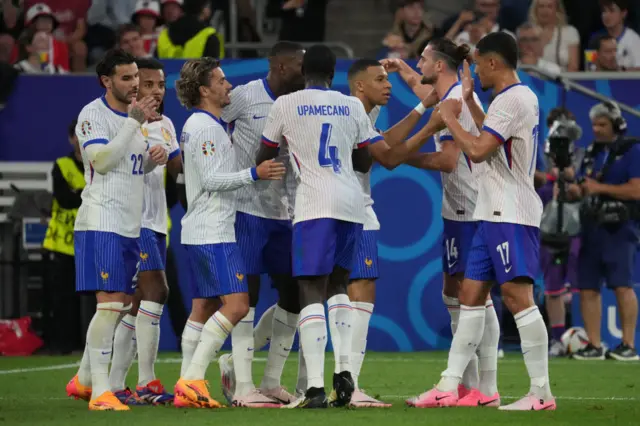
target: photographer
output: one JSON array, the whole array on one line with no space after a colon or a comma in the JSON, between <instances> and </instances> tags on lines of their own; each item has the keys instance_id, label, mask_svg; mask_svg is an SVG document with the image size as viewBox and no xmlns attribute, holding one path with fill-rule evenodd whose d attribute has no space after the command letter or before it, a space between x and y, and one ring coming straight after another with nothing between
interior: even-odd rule
<instances>
[{"instance_id":1,"label":"photographer","mask_svg":"<svg viewBox=\"0 0 640 426\"><path fill-rule=\"evenodd\" d=\"M569 195L577 199L584 199L581 212L582 230L582 245L579 255L579 283L582 316L590 342L586 348L573 355L576 360L596 360L605 358L600 333L602 312L600 289L603 281L615 292L622 331L622 341L620 345L607 353L607 357L622 361L639 360L634 344L635 329L638 313L637 299L633 287L632 277L638 240L638 208L640 197L640 145L631 140L622 138L627 126L618 107L612 104L602 103L593 107L589 114L596 140L588 149L579 172L583 179L580 184L572 184L568 189Z\"/></svg>"}]
</instances>

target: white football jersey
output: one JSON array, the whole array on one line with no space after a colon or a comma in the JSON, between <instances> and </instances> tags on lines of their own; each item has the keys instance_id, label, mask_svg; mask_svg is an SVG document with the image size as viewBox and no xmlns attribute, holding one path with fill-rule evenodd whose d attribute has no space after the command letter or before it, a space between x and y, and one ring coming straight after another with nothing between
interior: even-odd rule
<instances>
[{"instance_id":1,"label":"white football jersey","mask_svg":"<svg viewBox=\"0 0 640 426\"><path fill-rule=\"evenodd\" d=\"M237 184L242 180L248 183L253 181L250 171L245 170L247 176L237 173L240 169L237 164L234 150L225 128L214 115L197 109L185 123L181 137L181 147L183 154L185 183L188 205L188 209L181 221L182 226L181 243L189 245L199 245L235 242L235 222L237 193L235 189L207 191L206 182L220 181L221 174L227 181L228 187L239 188L243 183Z\"/></svg>"},{"instance_id":2,"label":"white football jersey","mask_svg":"<svg viewBox=\"0 0 640 426\"><path fill-rule=\"evenodd\" d=\"M255 166L261 138L271 107L276 100L268 85L266 79L259 79L234 88L231 93L231 103L223 109L221 119L229 125L229 134L235 149L238 166L242 169ZM285 186L286 178L276 181L259 181L254 184L240 188L237 192L238 201L237 209L242 212L264 218L286 220L290 219L289 210L289 203ZM286 144L281 148L280 156L288 160Z\"/></svg>"},{"instance_id":3,"label":"white football jersey","mask_svg":"<svg viewBox=\"0 0 640 426\"><path fill-rule=\"evenodd\" d=\"M483 126L483 130L489 132L501 142L501 146L486 160L486 170L479 180L479 190L474 219L492 222L504 222L539 227L542 213L542 203L534 188L534 177L538 145L539 121L539 108L538 99L534 92L525 85L520 83L508 87L498 94L488 109Z\"/></svg>"},{"instance_id":4,"label":"white football jersey","mask_svg":"<svg viewBox=\"0 0 640 426\"><path fill-rule=\"evenodd\" d=\"M365 218L363 226L363 230L380 230L380 224L373 208L374 201L373 201L371 193L371 185L370 181L371 175L371 169L366 173L355 172L363 190L365 203ZM375 127L375 123L380 113L381 107L379 106L375 106L368 115L372 126Z\"/></svg>"},{"instance_id":5,"label":"white football jersey","mask_svg":"<svg viewBox=\"0 0 640 426\"><path fill-rule=\"evenodd\" d=\"M441 172L441 177L443 190L442 215L444 219L456 221L472 221L475 208L478 190L477 180L484 168L484 164L473 164L465 154L460 152L455 170L450 173ZM480 134L467 105L463 102L459 122L464 130L476 136ZM434 135L436 151L441 152L443 142L454 140L447 128ZM442 99L462 99L462 87L460 81L452 86ZM474 94L475 101L482 108L479 98Z\"/></svg>"},{"instance_id":6,"label":"white football jersey","mask_svg":"<svg viewBox=\"0 0 640 426\"><path fill-rule=\"evenodd\" d=\"M125 237L138 238L140 233L144 187L144 170L143 165L147 159L148 143L141 127L129 144L126 152L114 168L102 176L93 169L85 149L86 146L96 143L106 144L118 134L127 119L127 114L113 110L108 106L105 98L101 97L87 104L79 114L76 132L80 144L84 166L84 176L87 183L82 193L82 203L76 216L75 231L93 231L112 232Z\"/></svg>"},{"instance_id":7,"label":"white football jersey","mask_svg":"<svg viewBox=\"0 0 640 426\"><path fill-rule=\"evenodd\" d=\"M294 211L294 223L321 218L330 218L357 223L364 223L364 199L362 189L354 170L351 157L353 149L377 142L382 138L373 128L360 100L329 89L309 88L291 94L279 97L272 107L263 136L263 143L273 147L280 146L285 140L289 147L292 166L298 180Z\"/></svg>"},{"instance_id":8,"label":"white football jersey","mask_svg":"<svg viewBox=\"0 0 640 426\"><path fill-rule=\"evenodd\" d=\"M142 228L147 228L166 235L168 231L168 211L165 190L165 175L166 166L158 166L151 172L144 176L144 192L142 222ZM144 123L143 130L148 136L149 146L162 145L169 155L169 160L180 154L180 149L176 137L176 132L172 121L167 117L163 115L162 120L151 123Z\"/></svg>"}]
</instances>

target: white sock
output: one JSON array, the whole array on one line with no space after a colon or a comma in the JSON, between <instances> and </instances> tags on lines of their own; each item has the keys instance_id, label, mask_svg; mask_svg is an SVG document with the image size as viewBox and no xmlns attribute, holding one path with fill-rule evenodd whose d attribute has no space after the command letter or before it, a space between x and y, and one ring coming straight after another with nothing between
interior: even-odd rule
<instances>
[{"instance_id":1,"label":"white sock","mask_svg":"<svg viewBox=\"0 0 640 426\"><path fill-rule=\"evenodd\" d=\"M182 362L181 366L180 377L184 377L193 357L193 355L198 345L204 324L194 321L188 320L183 330L181 342L182 356Z\"/></svg>"},{"instance_id":2,"label":"white sock","mask_svg":"<svg viewBox=\"0 0 640 426\"><path fill-rule=\"evenodd\" d=\"M478 358L475 352L471 358L464 371L462 378L462 384L468 389L477 388L479 383L478 372ZM460 314L460 303L458 298L450 297L443 294L442 297L444 303L450 315L452 335L455 335L458 325Z\"/></svg>"},{"instance_id":3,"label":"white sock","mask_svg":"<svg viewBox=\"0 0 640 426\"><path fill-rule=\"evenodd\" d=\"M547 399L552 397L549 383L548 364L548 338L547 329L537 306L533 306L513 316L519 332L521 342L521 346L526 367L531 380L531 387L530 391L540 398Z\"/></svg>"},{"instance_id":4,"label":"white sock","mask_svg":"<svg viewBox=\"0 0 640 426\"><path fill-rule=\"evenodd\" d=\"M91 387L92 383L91 379L90 360L89 351L89 347L87 343L85 343L85 347L78 371L77 373L79 382L84 386Z\"/></svg>"},{"instance_id":5,"label":"white sock","mask_svg":"<svg viewBox=\"0 0 640 426\"><path fill-rule=\"evenodd\" d=\"M204 325L202 331L200 340L194 353L190 364L183 378L186 380L204 380L208 366L215 357L233 328L233 324L223 315L218 310Z\"/></svg>"},{"instance_id":6,"label":"white sock","mask_svg":"<svg viewBox=\"0 0 640 426\"><path fill-rule=\"evenodd\" d=\"M145 386L150 382L156 379L154 367L158 351L160 336L160 321L162 314L164 305L154 302L142 300L140 304L136 322L136 334L138 350L138 368L139 372L138 381L138 386Z\"/></svg>"},{"instance_id":7,"label":"white sock","mask_svg":"<svg viewBox=\"0 0 640 426\"><path fill-rule=\"evenodd\" d=\"M497 355L500 332L500 325L493 304L493 300L487 300L485 307L485 322L483 335L478 348L479 385L478 388L483 395L492 396L498 391L497 384Z\"/></svg>"},{"instance_id":8,"label":"white sock","mask_svg":"<svg viewBox=\"0 0 640 426\"><path fill-rule=\"evenodd\" d=\"M317 303L306 306L301 311L299 325L300 343L302 347L307 371L307 389L314 387L319 388L324 388L324 363L327 340L327 336L326 321L324 313L324 305Z\"/></svg>"},{"instance_id":9,"label":"white sock","mask_svg":"<svg viewBox=\"0 0 640 426\"><path fill-rule=\"evenodd\" d=\"M307 390L307 372L303 349L300 343L298 354L298 372L297 377L296 390L305 391Z\"/></svg>"},{"instance_id":10,"label":"white sock","mask_svg":"<svg viewBox=\"0 0 640 426\"><path fill-rule=\"evenodd\" d=\"M264 348L270 342L272 334L272 326L274 313L276 308L277 304L274 304L266 310L260 318L253 331L254 341L254 346L255 350L260 350Z\"/></svg>"},{"instance_id":11,"label":"white sock","mask_svg":"<svg viewBox=\"0 0 640 426\"><path fill-rule=\"evenodd\" d=\"M123 309L123 304L119 302L112 302L108 303L97 303L96 312L92 319L87 332L87 342L89 351L92 387L92 399L96 399L105 392L110 391L109 382L109 365L111 358L114 334L118 319Z\"/></svg>"},{"instance_id":12,"label":"white sock","mask_svg":"<svg viewBox=\"0 0 640 426\"><path fill-rule=\"evenodd\" d=\"M452 341L448 359L448 365L446 370L442 373L442 377L437 387L441 392L456 391L461 381L465 370L470 360L476 351L482 337L484 327L485 315L485 306L476 307L461 305L458 326Z\"/></svg>"},{"instance_id":13,"label":"white sock","mask_svg":"<svg viewBox=\"0 0 640 426\"><path fill-rule=\"evenodd\" d=\"M328 309L328 319L335 360L335 373L339 373L345 371L351 371L351 358L353 335L353 310L350 300L346 294L339 294L332 297L327 301Z\"/></svg>"},{"instance_id":14,"label":"white sock","mask_svg":"<svg viewBox=\"0 0 640 426\"><path fill-rule=\"evenodd\" d=\"M126 387L125 381L129 370L132 364L136 354L136 317L126 314L116 327L113 344L113 354L111 362L111 368L109 374L110 389L114 392L124 390Z\"/></svg>"},{"instance_id":15,"label":"white sock","mask_svg":"<svg viewBox=\"0 0 640 426\"><path fill-rule=\"evenodd\" d=\"M255 308L250 308L248 313L233 329L231 334L232 342L232 359L234 367L236 381L235 396L245 396L255 388L252 377L252 366L254 351L254 340L253 333L254 325Z\"/></svg>"},{"instance_id":16,"label":"white sock","mask_svg":"<svg viewBox=\"0 0 640 426\"><path fill-rule=\"evenodd\" d=\"M369 326L370 321L374 307L374 304L366 302L352 302L353 308L353 334L351 358L352 370L351 372L354 383L356 389L359 389L359 384L358 380L365 356Z\"/></svg>"},{"instance_id":17,"label":"white sock","mask_svg":"<svg viewBox=\"0 0 640 426\"><path fill-rule=\"evenodd\" d=\"M288 312L276 305L274 310L272 326L273 332L267 361L261 385L261 389L275 389L281 386L280 382L284 366L287 359L293 343L297 326L299 315Z\"/></svg>"}]
</instances>

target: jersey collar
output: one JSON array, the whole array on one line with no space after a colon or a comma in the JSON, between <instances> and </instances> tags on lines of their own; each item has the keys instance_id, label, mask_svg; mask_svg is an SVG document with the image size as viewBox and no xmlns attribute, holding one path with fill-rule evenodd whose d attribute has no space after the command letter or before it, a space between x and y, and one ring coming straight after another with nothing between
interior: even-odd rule
<instances>
[{"instance_id":1,"label":"jersey collar","mask_svg":"<svg viewBox=\"0 0 640 426\"><path fill-rule=\"evenodd\" d=\"M270 87L266 78L265 77L262 81L264 88L266 92L272 100L276 101L276 97L272 91Z\"/></svg>"},{"instance_id":2,"label":"jersey collar","mask_svg":"<svg viewBox=\"0 0 640 426\"><path fill-rule=\"evenodd\" d=\"M222 121L214 115L211 113L207 111L202 109L195 108L193 109L194 113L202 113L207 115L210 117L223 127L225 127Z\"/></svg>"},{"instance_id":3,"label":"jersey collar","mask_svg":"<svg viewBox=\"0 0 640 426\"><path fill-rule=\"evenodd\" d=\"M123 117L128 117L128 115L129 114L114 110L111 106L110 106L106 100L105 96L104 95L100 97L102 101L107 108L117 115Z\"/></svg>"},{"instance_id":4,"label":"jersey collar","mask_svg":"<svg viewBox=\"0 0 640 426\"><path fill-rule=\"evenodd\" d=\"M450 93L455 87L460 85L461 84L460 81L457 81L450 87L442 98L441 101L443 101L447 98Z\"/></svg>"}]
</instances>

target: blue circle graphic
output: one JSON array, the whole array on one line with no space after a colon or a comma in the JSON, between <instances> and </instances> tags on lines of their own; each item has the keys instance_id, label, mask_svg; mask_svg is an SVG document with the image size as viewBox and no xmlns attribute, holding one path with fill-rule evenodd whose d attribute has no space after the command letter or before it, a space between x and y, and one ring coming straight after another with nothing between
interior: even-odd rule
<instances>
[{"instance_id":1,"label":"blue circle graphic","mask_svg":"<svg viewBox=\"0 0 640 426\"><path fill-rule=\"evenodd\" d=\"M384 316L377 314L373 314L370 321L370 327L375 328L388 334L394 341L397 347L399 352L409 352L413 351L413 347L408 337L402 328L399 326L392 320Z\"/></svg>"},{"instance_id":2,"label":"blue circle graphic","mask_svg":"<svg viewBox=\"0 0 640 426\"><path fill-rule=\"evenodd\" d=\"M431 208L432 206L431 218L438 218L440 215L440 203L436 202L441 196L440 187L427 172L407 166L401 166L392 172L380 167L375 168L371 175L371 183L372 189L377 184L389 179L402 178L408 179L416 183L423 188L431 200ZM417 241L411 245L400 247L390 247L378 240L378 245L379 257L386 260L400 262L414 259L427 253L432 246L437 243L442 233L443 228L442 221L437 219L431 221L427 230L423 236Z\"/></svg>"},{"instance_id":3,"label":"blue circle graphic","mask_svg":"<svg viewBox=\"0 0 640 426\"><path fill-rule=\"evenodd\" d=\"M436 259L427 264L414 278L411 284L408 294L408 304L407 308L410 321L414 329L421 339L434 348L446 348L450 345L450 340L441 336L432 330L425 318L423 314L422 301L422 296L426 287L432 279L442 273L442 264L440 259Z\"/></svg>"}]
</instances>

